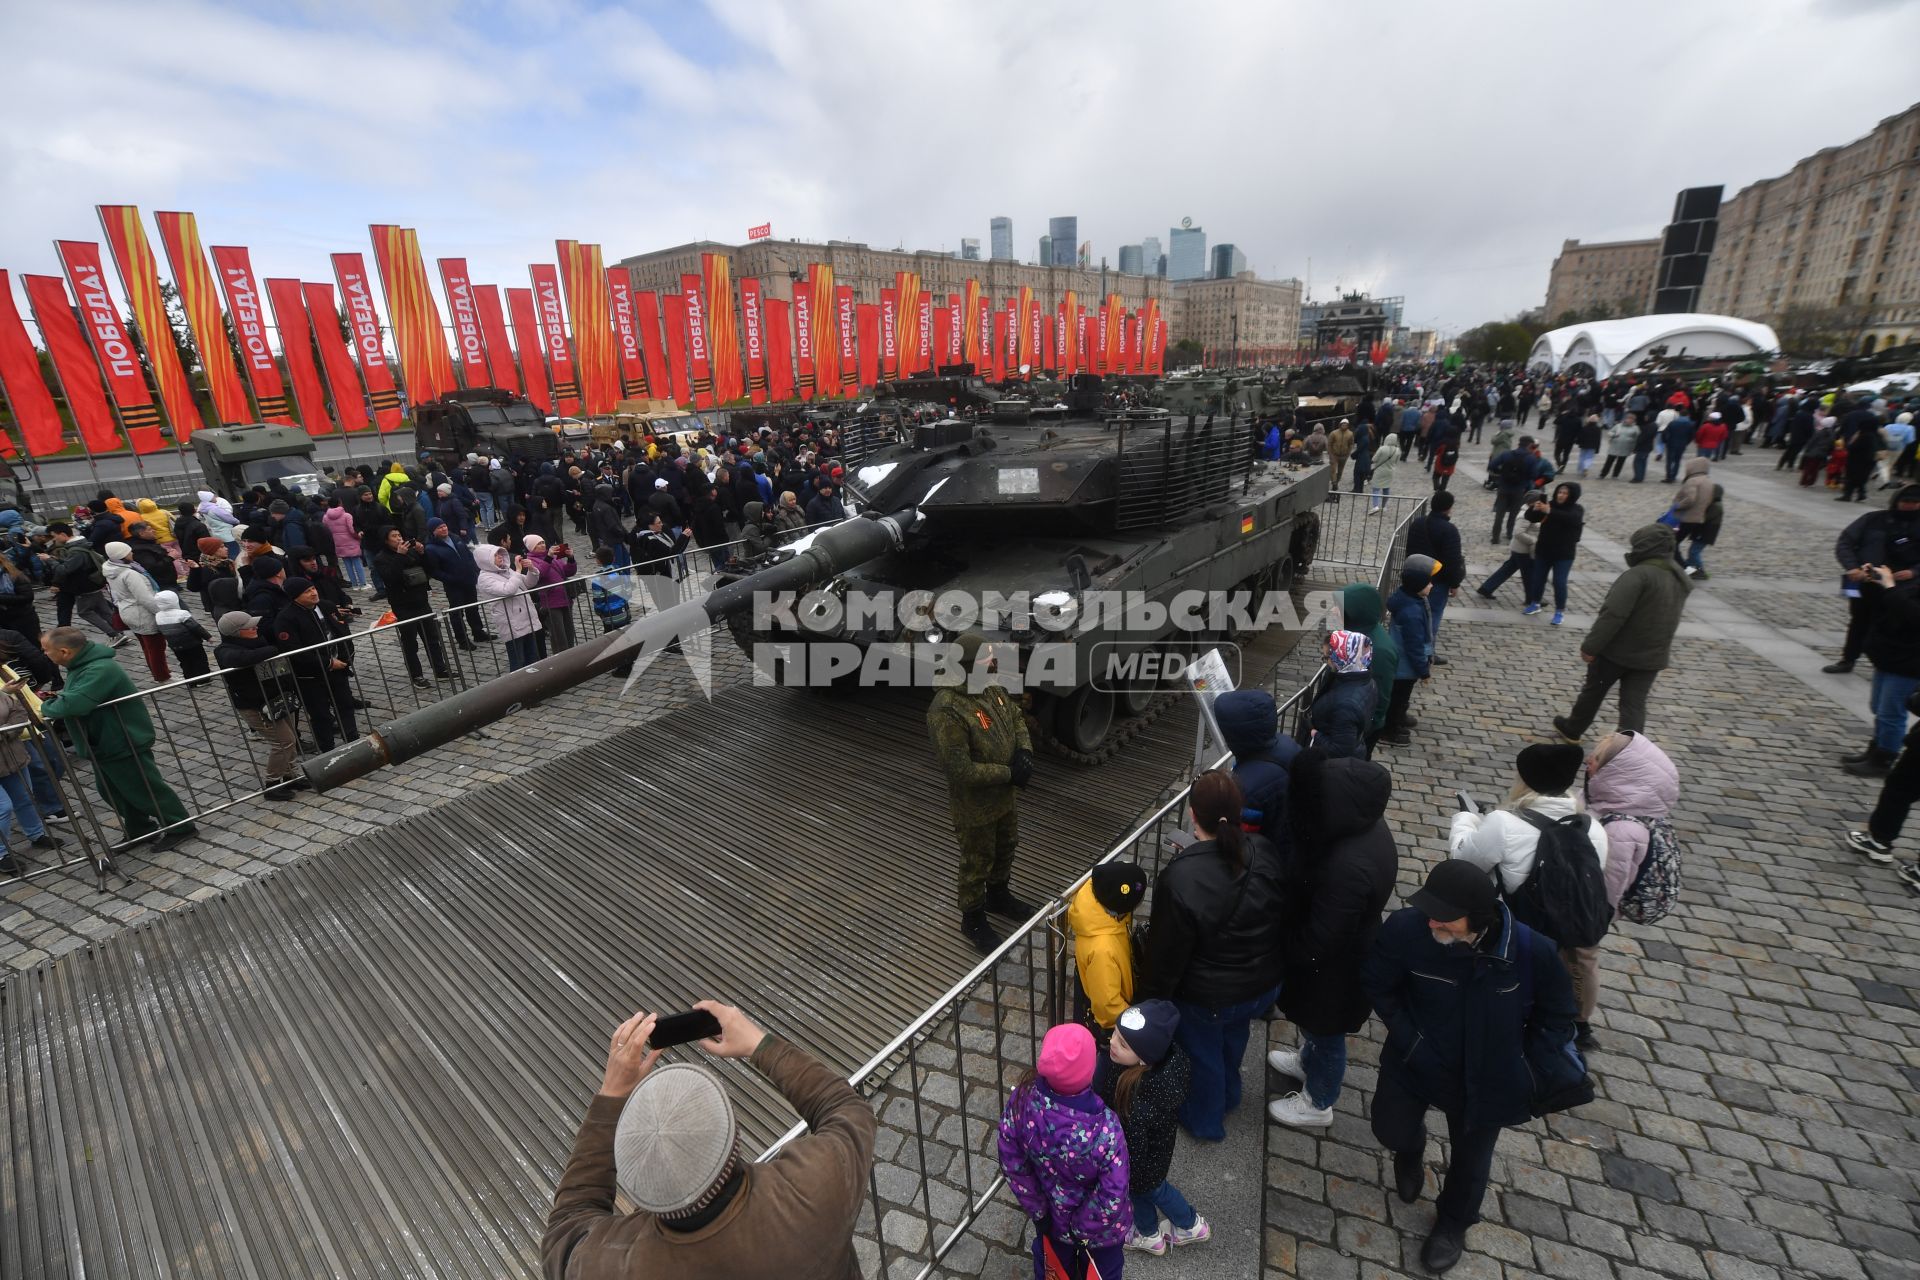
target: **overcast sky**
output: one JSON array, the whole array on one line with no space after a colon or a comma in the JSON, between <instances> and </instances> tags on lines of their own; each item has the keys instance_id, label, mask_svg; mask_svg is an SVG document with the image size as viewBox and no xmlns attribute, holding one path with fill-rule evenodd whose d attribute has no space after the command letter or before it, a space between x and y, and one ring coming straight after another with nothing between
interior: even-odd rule
<instances>
[{"instance_id":1,"label":"overcast sky","mask_svg":"<svg viewBox=\"0 0 1920 1280\"><path fill-rule=\"evenodd\" d=\"M609 259L705 237L734 243L763 221L781 236L953 250L1001 213L1013 218L1017 256L1032 258L1049 215L1074 214L1098 257L1190 218L1215 242L1235 242L1262 277L1305 276L1319 298L1341 285L1407 296L1406 322L1455 330L1539 304L1560 242L1655 235L1680 187L1772 177L1817 148L1846 142L1917 100L1910 53L1920 45L1920 0L1611 0L1605 6L1495 0L1333 6L1293 2L1034 4L1027 0L719 0L595 6L570 0L287 0L275 5L0 0L0 46L8 49L8 109L0 115L0 268L53 273L53 238L100 239L95 203L131 203L154 209L196 211L205 243L249 245L259 273L329 280L328 251L369 249L369 222L416 225L428 257L467 255L478 280L525 286L528 261L553 261L556 237L602 243Z\"/></svg>"}]
</instances>

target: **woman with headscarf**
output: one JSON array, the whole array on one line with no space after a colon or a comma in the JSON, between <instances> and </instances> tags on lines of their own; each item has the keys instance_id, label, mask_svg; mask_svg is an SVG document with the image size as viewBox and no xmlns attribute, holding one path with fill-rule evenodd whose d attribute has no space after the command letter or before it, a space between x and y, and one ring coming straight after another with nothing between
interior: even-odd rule
<instances>
[{"instance_id":1,"label":"woman with headscarf","mask_svg":"<svg viewBox=\"0 0 1920 1280\"><path fill-rule=\"evenodd\" d=\"M1325 659L1334 676L1313 703L1309 713L1310 737L1307 745L1316 747L1328 758L1365 757L1369 754L1366 739L1372 726L1378 701L1378 690L1370 668L1374 645L1370 637L1359 632L1340 630L1328 634Z\"/></svg>"}]
</instances>

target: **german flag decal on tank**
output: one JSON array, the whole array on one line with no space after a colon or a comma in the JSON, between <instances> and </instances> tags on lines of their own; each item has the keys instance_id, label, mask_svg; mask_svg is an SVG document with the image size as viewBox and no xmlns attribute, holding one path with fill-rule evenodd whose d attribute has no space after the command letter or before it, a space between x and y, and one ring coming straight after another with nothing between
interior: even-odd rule
<instances>
[{"instance_id":1,"label":"german flag decal on tank","mask_svg":"<svg viewBox=\"0 0 1920 1280\"><path fill-rule=\"evenodd\" d=\"M1255 518L1253 514L1247 514L1242 517L1240 527L1240 531L1243 536L1254 531L1255 525Z\"/></svg>"}]
</instances>

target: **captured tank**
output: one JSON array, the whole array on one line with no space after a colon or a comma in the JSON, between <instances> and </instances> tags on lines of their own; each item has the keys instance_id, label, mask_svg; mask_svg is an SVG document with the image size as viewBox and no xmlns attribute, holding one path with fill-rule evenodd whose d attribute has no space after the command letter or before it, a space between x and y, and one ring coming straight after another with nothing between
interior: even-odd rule
<instances>
[{"instance_id":1,"label":"captured tank","mask_svg":"<svg viewBox=\"0 0 1920 1280\"><path fill-rule=\"evenodd\" d=\"M949 419L913 427L907 437L849 463L848 489L859 499L859 512L770 552L747 571L723 576L713 590L372 729L365 737L302 762L306 779L320 791L414 757L721 622L757 662L772 654L771 674L789 684L793 663L810 664L817 653L902 654L915 669L963 630L978 631L1019 668L1037 741L1057 754L1095 764L1119 749L1165 703L1171 675L1162 659L1232 640L1310 561L1319 536L1316 509L1329 493L1329 469L1254 461L1248 427L1234 418L1176 420L1161 411L1141 411L1107 420L1015 428ZM831 605L888 597L906 605L882 617L833 611ZM949 625L945 602L999 601L998 612ZM1197 593L1198 612L1176 618L1184 593ZM1049 669L1029 663L1043 652L1070 659Z\"/></svg>"},{"instance_id":2,"label":"captured tank","mask_svg":"<svg viewBox=\"0 0 1920 1280\"><path fill-rule=\"evenodd\" d=\"M1226 640L1257 619L1270 593L1285 592L1311 559L1319 537L1317 509L1329 492L1329 469L1254 461L1250 431L1233 417L1176 419L1162 411L1139 411L1107 420L1026 426L950 420L916 428L907 442L879 450L849 469L846 489L871 511L914 509L919 517L899 546L838 573L798 609L730 617L733 638L760 663L769 652L809 665L814 675L792 682L817 685L819 666L802 648L892 645L973 629L1017 653L1033 729L1057 753L1093 763L1111 754L1153 707L1166 685L1152 676L1175 650L1190 652ZM984 610L948 623L940 603L1010 601L999 619ZM1206 614L1183 627L1167 608L1197 592Z\"/></svg>"}]
</instances>

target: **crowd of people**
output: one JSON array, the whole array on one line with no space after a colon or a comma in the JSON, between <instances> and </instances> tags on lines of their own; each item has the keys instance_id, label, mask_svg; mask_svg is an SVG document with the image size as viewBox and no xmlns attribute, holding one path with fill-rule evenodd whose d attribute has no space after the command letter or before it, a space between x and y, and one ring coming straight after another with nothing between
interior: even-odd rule
<instances>
[{"instance_id":1,"label":"crowd of people","mask_svg":"<svg viewBox=\"0 0 1920 1280\"><path fill-rule=\"evenodd\" d=\"M69 516L34 525L15 507L0 508L0 657L13 671L0 716L35 714L95 765L95 786L121 825L117 843L150 838L167 848L195 834L184 805L155 762L152 713L114 651L134 641L153 685L217 674L235 714L265 756L258 783L266 801L293 802L305 785L296 768L303 740L322 752L359 736L369 705L356 675L373 627L390 628L411 685L427 692L455 679L454 653L499 643L508 671L579 643L574 601L583 595L603 632L664 603L661 585L689 574L692 553L719 572L819 523L841 519L842 446L835 428L798 422L746 436L630 437L564 450L557 459L422 456L328 473L321 493L306 494L273 481L231 499L208 490L170 507L105 489ZM53 779L62 755L28 742L29 752L0 782L27 787L8 801L8 817L37 849L58 849L42 821L66 821ZM28 851L6 851L0 875L22 872Z\"/></svg>"}]
</instances>

